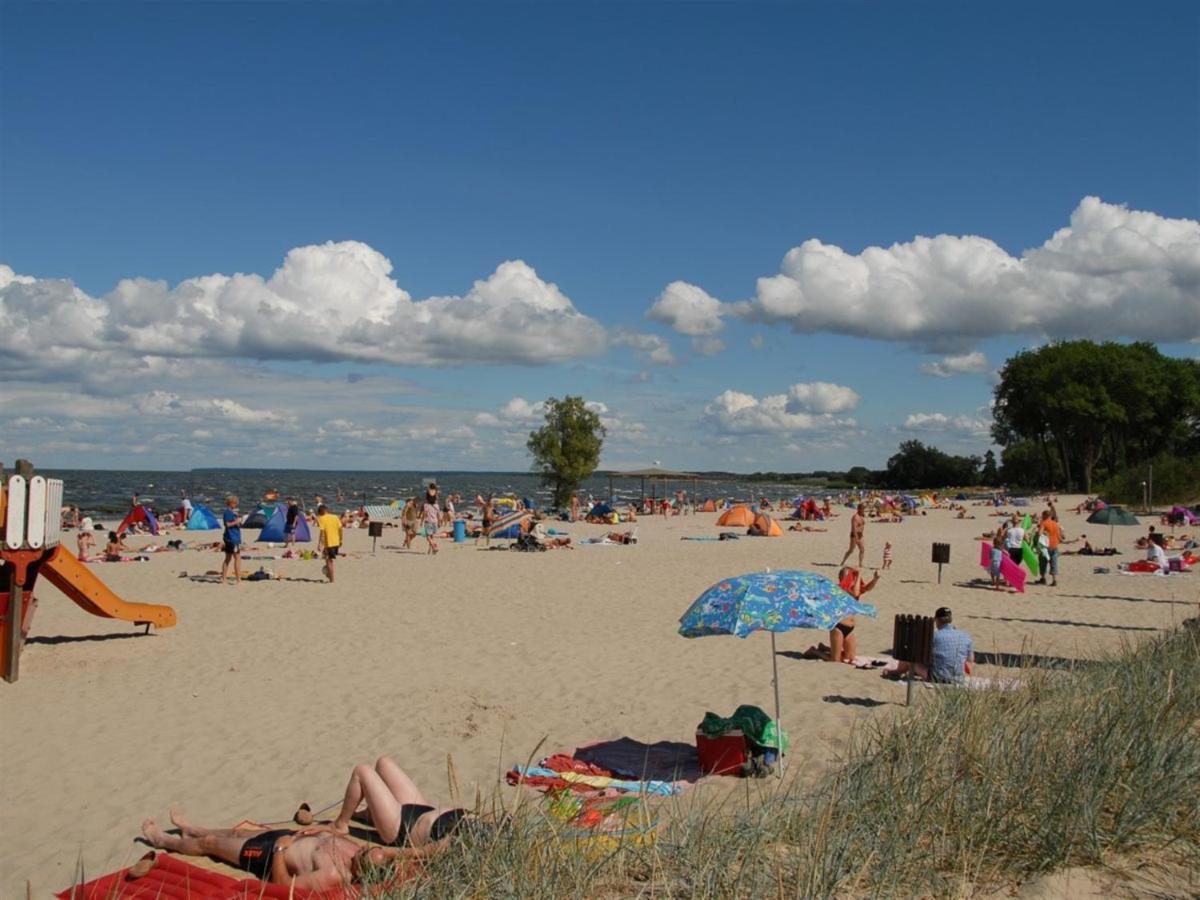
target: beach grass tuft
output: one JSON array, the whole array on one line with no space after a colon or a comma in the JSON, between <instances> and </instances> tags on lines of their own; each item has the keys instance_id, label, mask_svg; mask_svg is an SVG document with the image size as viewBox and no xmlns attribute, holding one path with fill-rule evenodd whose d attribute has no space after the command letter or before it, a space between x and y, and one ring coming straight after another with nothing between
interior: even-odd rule
<instances>
[{"instance_id":1,"label":"beach grass tuft","mask_svg":"<svg viewBox=\"0 0 1200 900\"><path fill-rule=\"evenodd\" d=\"M1101 866L1119 879L1122 862L1135 858L1197 875L1200 865L1200 628L1186 627L1116 652L1097 664L1070 671L1024 670L1020 690L924 690L921 702L893 718L878 717L859 726L842 764L814 781L755 782L716 805L685 796L644 810L662 819L655 842L589 843L548 817L539 803L498 792L490 812L505 825L462 840L457 848L430 861L420 876L387 891L389 897L460 897L957 896L1025 881L1068 867Z\"/></svg>"}]
</instances>

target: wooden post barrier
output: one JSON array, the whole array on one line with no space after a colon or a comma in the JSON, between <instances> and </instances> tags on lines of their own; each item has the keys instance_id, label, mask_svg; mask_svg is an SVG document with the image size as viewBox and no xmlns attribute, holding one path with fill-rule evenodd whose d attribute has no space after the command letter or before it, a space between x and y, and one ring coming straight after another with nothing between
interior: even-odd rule
<instances>
[{"instance_id":1,"label":"wooden post barrier","mask_svg":"<svg viewBox=\"0 0 1200 900\"><path fill-rule=\"evenodd\" d=\"M906 698L906 705L911 705L916 664L924 665L928 671L932 660L932 641L934 629L934 621L932 617L903 614L897 614L894 619L893 654L897 660L908 662Z\"/></svg>"}]
</instances>

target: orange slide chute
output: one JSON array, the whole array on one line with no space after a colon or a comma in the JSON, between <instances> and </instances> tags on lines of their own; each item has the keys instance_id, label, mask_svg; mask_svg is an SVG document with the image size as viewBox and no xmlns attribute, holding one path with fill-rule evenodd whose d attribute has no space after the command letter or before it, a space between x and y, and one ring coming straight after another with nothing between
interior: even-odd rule
<instances>
[{"instance_id":1,"label":"orange slide chute","mask_svg":"<svg viewBox=\"0 0 1200 900\"><path fill-rule=\"evenodd\" d=\"M109 589L91 570L64 547L59 544L40 565L39 573L84 610L96 616L134 622L148 622L159 628L168 628L177 624L174 608L164 605L126 602Z\"/></svg>"}]
</instances>

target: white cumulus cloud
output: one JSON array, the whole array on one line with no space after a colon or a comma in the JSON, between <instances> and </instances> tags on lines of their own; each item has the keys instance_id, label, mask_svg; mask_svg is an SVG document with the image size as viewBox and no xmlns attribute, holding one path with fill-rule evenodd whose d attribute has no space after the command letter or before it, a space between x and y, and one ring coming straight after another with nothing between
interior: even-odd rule
<instances>
[{"instance_id":1,"label":"white cumulus cloud","mask_svg":"<svg viewBox=\"0 0 1200 900\"><path fill-rule=\"evenodd\" d=\"M949 378L957 375L987 372L988 364L985 354L979 351L972 351L962 354L945 356L939 360L922 364L919 370L925 374L942 378Z\"/></svg>"},{"instance_id":2,"label":"white cumulus cloud","mask_svg":"<svg viewBox=\"0 0 1200 900\"><path fill-rule=\"evenodd\" d=\"M476 415L473 420L475 425L483 427L507 428L529 426L542 421L545 415L546 405L544 401L531 402L519 397L514 397L495 412L483 412Z\"/></svg>"},{"instance_id":3,"label":"white cumulus cloud","mask_svg":"<svg viewBox=\"0 0 1200 900\"><path fill-rule=\"evenodd\" d=\"M723 328L722 303L697 286L681 281L675 281L668 285L647 312L649 318L666 323L680 333L691 336L703 336L715 334Z\"/></svg>"},{"instance_id":4,"label":"white cumulus cloud","mask_svg":"<svg viewBox=\"0 0 1200 900\"><path fill-rule=\"evenodd\" d=\"M755 322L786 324L799 333L826 332L947 347L994 335L1023 334L1060 338L1083 337L1175 341L1200 339L1200 221L1174 219L1085 197L1073 212L1069 223L1041 245L1014 257L987 237L940 235L852 253L812 238L785 254L780 273L758 279L753 299L722 305L693 285L671 284L648 313L687 335L719 331L722 316L733 315ZM712 303L696 301L700 294Z\"/></svg>"},{"instance_id":5,"label":"white cumulus cloud","mask_svg":"<svg viewBox=\"0 0 1200 900\"><path fill-rule=\"evenodd\" d=\"M648 361L657 365L673 365L676 361L673 351L668 341L657 335L648 333L634 332L619 328L614 330L610 340L613 345L628 347L642 354Z\"/></svg>"},{"instance_id":6,"label":"white cumulus cloud","mask_svg":"<svg viewBox=\"0 0 1200 900\"><path fill-rule=\"evenodd\" d=\"M349 360L412 366L449 366L463 364L548 364L603 353L607 344L607 331L595 320L579 312L568 297L523 261L506 261L460 296L439 296L415 302L393 279L391 261L363 242L349 241L294 248L269 279L255 274L209 275L188 279L175 286L142 278L124 279L104 298L91 297L68 281L21 276L0 265L0 373L76 371L122 359L205 357L213 358Z\"/></svg>"},{"instance_id":7,"label":"white cumulus cloud","mask_svg":"<svg viewBox=\"0 0 1200 900\"><path fill-rule=\"evenodd\" d=\"M809 412L821 414L849 412L857 407L861 399L860 394L848 387L826 382L794 383L787 392L787 408L789 412Z\"/></svg>"},{"instance_id":8,"label":"white cumulus cloud","mask_svg":"<svg viewBox=\"0 0 1200 900\"><path fill-rule=\"evenodd\" d=\"M919 432L932 432L958 435L976 438L986 438L990 436L991 422L980 417L968 415L949 415L942 413L915 412L907 416L903 425L904 430Z\"/></svg>"},{"instance_id":9,"label":"white cumulus cloud","mask_svg":"<svg viewBox=\"0 0 1200 900\"><path fill-rule=\"evenodd\" d=\"M852 418L838 418L829 411L818 411L818 407L827 407L831 404L839 411L847 410L845 395L835 400L832 396L818 397L813 392L802 390L794 398L792 392L797 388L811 388L813 385L794 385L788 393L760 397L728 389L704 407L704 420L723 434L783 433L856 426ZM839 389L854 395L853 405L857 404L859 397L847 388ZM800 407L811 400L816 403L806 411ZM839 388L835 385L823 385L830 388Z\"/></svg>"}]
</instances>

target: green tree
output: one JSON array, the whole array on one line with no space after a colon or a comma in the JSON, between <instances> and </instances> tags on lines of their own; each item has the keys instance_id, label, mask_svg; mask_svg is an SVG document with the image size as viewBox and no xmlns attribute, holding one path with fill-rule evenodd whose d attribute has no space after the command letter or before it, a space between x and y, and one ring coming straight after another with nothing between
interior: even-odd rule
<instances>
[{"instance_id":1,"label":"green tree","mask_svg":"<svg viewBox=\"0 0 1200 900\"><path fill-rule=\"evenodd\" d=\"M982 485L994 487L999 484L999 473L994 450L988 449L985 453L979 480Z\"/></svg>"},{"instance_id":2,"label":"green tree","mask_svg":"<svg viewBox=\"0 0 1200 900\"><path fill-rule=\"evenodd\" d=\"M597 468L606 431L597 413L587 407L582 397L568 395L561 400L551 397L546 402L545 425L530 433L526 446L533 458L533 471L539 475L543 484L552 489L554 506L566 507L569 503L571 495Z\"/></svg>"},{"instance_id":3,"label":"green tree","mask_svg":"<svg viewBox=\"0 0 1200 900\"><path fill-rule=\"evenodd\" d=\"M897 453L888 460L885 480L888 487L898 489L932 488L950 486L972 486L978 482L979 476L980 458L972 456L953 456L933 447L927 447L916 439L902 442Z\"/></svg>"},{"instance_id":4,"label":"green tree","mask_svg":"<svg viewBox=\"0 0 1200 900\"><path fill-rule=\"evenodd\" d=\"M993 438L1008 451L1025 442L1034 445L1043 456L1042 474L1061 475L1063 487L1090 490L1097 474L1116 472L1162 454L1184 454L1200 442L1200 366L1194 361L1164 357L1152 343L1116 344L1079 340L1061 342L1017 354L1006 362L995 390ZM1017 454L1028 467L1028 454L1023 450Z\"/></svg>"}]
</instances>

